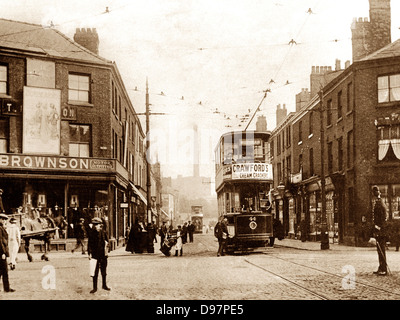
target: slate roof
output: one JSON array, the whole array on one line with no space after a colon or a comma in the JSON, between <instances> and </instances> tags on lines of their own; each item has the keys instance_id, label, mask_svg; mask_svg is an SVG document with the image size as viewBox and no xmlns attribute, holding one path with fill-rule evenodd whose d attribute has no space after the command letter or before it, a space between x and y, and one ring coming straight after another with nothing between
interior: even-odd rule
<instances>
[{"instance_id":1,"label":"slate roof","mask_svg":"<svg viewBox=\"0 0 400 320\"><path fill-rule=\"evenodd\" d=\"M27 51L37 55L41 55L50 57L79 60L100 64L109 64L113 62L99 56L83 47L57 30L39 25L3 19L0 18L0 48L21 51Z\"/></svg>"},{"instance_id":2,"label":"slate roof","mask_svg":"<svg viewBox=\"0 0 400 320\"><path fill-rule=\"evenodd\" d=\"M400 39L399 39L395 41L386 46L359 60L357 61L367 61L371 60L388 58L395 57L399 57L400 55Z\"/></svg>"}]
</instances>

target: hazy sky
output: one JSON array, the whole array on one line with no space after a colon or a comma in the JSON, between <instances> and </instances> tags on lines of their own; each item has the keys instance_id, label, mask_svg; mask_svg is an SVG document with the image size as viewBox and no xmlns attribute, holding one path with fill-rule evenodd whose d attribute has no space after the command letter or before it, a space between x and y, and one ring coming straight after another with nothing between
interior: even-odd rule
<instances>
[{"instance_id":1,"label":"hazy sky","mask_svg":"<svg viewBox=\"0 0 400 320\"><path fill-rule=\"evenodd\" d=\"M152 112L168 114L151 116L152 148L163 165L163 175L190 175L192 171L193 153L193 125L197 124L201 140L200 161L202 175L213 176L213 150L220 134L225 131L243 129L248 124L239 120L247 114L251 117L264 95L263 90L271 89L261 106L261 114L266 115L269 131L275 128L275 112L277 104L286 104L289 112L295 111L295 94L309 86L309 76L312 66L335 66L335 59L340 59L343 67L346 60L351 60L351 24L354 17L369 17L369 0L140 0L66 0L0 0L0 18L45 25L54 24L56 28L72 39L76 28L96 28L100 39L100 55L116 63L135 107L139 113L145 110L145 84L148 77ZM400 37L400 17L394 13L400 12L400 1L394 0L392 4L392 42ZM144 116L140 116L145 131ZM293 39L297 44L288 44ZM254 127L255 119L249 128Z\"/></svg>"}]
</instances>

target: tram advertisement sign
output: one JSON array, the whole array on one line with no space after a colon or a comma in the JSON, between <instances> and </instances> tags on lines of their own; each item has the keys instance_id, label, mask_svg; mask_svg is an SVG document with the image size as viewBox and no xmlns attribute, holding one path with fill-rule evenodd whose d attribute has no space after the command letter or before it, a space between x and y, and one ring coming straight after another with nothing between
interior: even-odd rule
<instances>
[{"instance_id":1,"label":"tram advertisement sign","mask_svg":"<svg viewBox=\"0 0 400 320\"><path fill-rule=\"evenodd\" d=\"M273 180L272 168L272 164L256 163L246 163L242 164L232 164L232 179L268 179Z\"/></svg>"}]
</instances>

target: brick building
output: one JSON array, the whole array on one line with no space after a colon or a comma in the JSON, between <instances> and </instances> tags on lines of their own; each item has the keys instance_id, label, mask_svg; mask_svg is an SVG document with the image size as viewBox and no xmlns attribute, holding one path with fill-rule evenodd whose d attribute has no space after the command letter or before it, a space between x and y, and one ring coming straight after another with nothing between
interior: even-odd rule
<instances>
[{"instance_id":1,"label":"brick building","mask_svg":"<svg viewBox=\"0 0 400 320\"><path fill-rule=\"evenodd\" d=\"M304 90L296 96L296 111L294 115L290 115L272 132L273 159L274 169L275 209L284 223L287 236L295 236L301 219L305 219L308 229L308 240L320 240L322 212L321 183L322 162L325 174L326 212L328 230L332 242L337 238L342 243L361 245L365 243L367 225L372 219L371 186L376 184L381 187L383 200L387 203L389 220L399 218L400 188L400 161L399 142L400 123L398 109L400 105L400 40L391 43L390 32L390 0L370 0L370 22L367 18L355 20L352 25L353 39L353 63L346 62L345 68L341 70L338 60L334 71L328 67L312 67L310 78L311 93L308 100ZM313 77L317 74L323 80L319 88L313 90ZM291 141L285 145L281 136L287 131L291 131ZM323 133L323 145L320 141ZM281 152L276 148L280 144ZM363 38L358 37L363 33Z\"/></svg>"},{"instance_id":2,"label":"brick building","mask_svg":"<svg viewBox=\"0 0 400 320\"><path fill-rule=\"evenodd\" d=\"M73 41L56 30L32 24L0 19L0 160L1 174L0 187L4 190L3 201L7 213L14 213L19 210L30 215L35 212L46 213L52 216L63 215L68 221L67 237L73 237L73 225L80 216L89 221L91 217L98 216L105 220L113 247L118 246L123 238L125 229L136 217L146 223L146 161L143 141L145 136L138 118L115 63L98 56L99 37L95 29L77 29ZM64 249L68 241L64 240Z\"/></svg>"}]
</instances>

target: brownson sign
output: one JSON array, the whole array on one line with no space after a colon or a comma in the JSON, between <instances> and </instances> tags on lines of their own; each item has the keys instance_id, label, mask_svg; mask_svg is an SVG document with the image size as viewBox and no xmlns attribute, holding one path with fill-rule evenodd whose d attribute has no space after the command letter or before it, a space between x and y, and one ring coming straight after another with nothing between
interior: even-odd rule
<instances>
[{"instance_id":1,"label":"brownson sign","mask_svg":"<svg viewBox=\"0 0 400 320\"><path fill-rule=\"evenodd\" d=\"M13 169L37 169L56 170L91 171L106 172L115 171L116 166L115 164L115 160L109 159L85 158L71 157L49 156L22 155L8 154L0 154L0 169L6 168Z\"/></svg>"}]
</instances>

